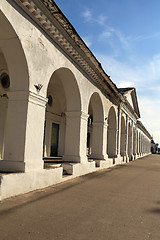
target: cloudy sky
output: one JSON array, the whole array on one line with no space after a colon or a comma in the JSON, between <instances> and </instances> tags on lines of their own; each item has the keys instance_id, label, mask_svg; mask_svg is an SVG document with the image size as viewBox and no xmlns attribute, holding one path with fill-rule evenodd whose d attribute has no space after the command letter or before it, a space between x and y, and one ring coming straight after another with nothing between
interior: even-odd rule
<instances>
[{"instance_id":1,"label":"cloudy sky","mask_svg":"<svg viewBox=\"0 0 160 240\"><path fill-rule=\"evenodd\" d=\"M78 33L102 65L107 74L111 76L112 81L119 87L135 87L136 89L141 117L141 121L153 137L156 142L160 144L160 23L160 0L86 0L69 0L65 1L59 0L55 0L55 1L65 15L75 28Z\"/></svg>"}]
</instances>

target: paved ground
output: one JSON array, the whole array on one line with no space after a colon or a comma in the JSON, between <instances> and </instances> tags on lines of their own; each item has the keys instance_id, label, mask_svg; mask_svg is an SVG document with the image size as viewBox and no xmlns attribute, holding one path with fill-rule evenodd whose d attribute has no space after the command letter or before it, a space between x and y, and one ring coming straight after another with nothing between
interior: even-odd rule
<instances>
[{"instance_id":1,"label":"paved ground","mask_svg":"<svg viewBox=\"0 0 160 240\"><path fill-rule=\"evenodd\" d=\"M6 200L0 203L0 239L3 240L48 240L132 240L160 240L160 155L153 155L135 161L123 166L117 166L111 169L92 174L43 190Z\"/></svg>"}]
</instances>

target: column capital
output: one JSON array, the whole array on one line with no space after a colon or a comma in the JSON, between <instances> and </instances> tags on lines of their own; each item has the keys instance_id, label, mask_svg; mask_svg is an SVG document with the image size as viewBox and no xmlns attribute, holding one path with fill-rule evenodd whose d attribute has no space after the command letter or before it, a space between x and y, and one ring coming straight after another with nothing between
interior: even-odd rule
<instances>
[{"instance_id":1,"label":"column capital","mask_svg":"<svg viewBox=\"0 0 160 240\"><path fill-rule=\"evenodd\" d=\"M104 126L102 127L107 127L109 125L107 123L102 121L103 122L93 122L93 126L97 127L100 126L98 127Z\"/></svg>"},{"instance_id":2,"label":"column capital","mask_svg":"<svg viewBox=\"0 0 160 240\"><path fill-rule=\"evenodd\" d=\"M45 107L48 100L40 95L34 93L29 91L11 91L13 92L8 92L9 101L27 101L40 106Z\"/></svg>"},{"instance_id":3,"label":"column capital","mask_svg":"<svg viewBox=\"0 0 160 240\"><path fill-rule=\"evenodd\" d=\"M71 118L81 118L87 121L89 116L88 114L82 111L74 111L70 112L72 111L67 111L66 113L65 111L66 117Z\"/></svg>"},{"instance_id":4,"label":"column capital","mask_svg":"<svg viewBox=\"0 0 160 240\"><path fill-rule=\"evenodd\" d=\"M113 132L118 132L118 128L109 128L108 131Z\"/></svg>"}]
</instances>

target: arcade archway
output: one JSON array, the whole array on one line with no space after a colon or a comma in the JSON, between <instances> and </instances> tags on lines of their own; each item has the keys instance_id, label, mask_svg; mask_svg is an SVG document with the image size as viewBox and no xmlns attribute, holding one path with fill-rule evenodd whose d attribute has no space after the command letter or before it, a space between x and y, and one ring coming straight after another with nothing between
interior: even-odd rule
<instances>
[{"instance_id":1,"label":"arcade archway","mask_svg":"<svg viewBox=\"0 0 160 240\"><path fill-rule=\"evenodd\" d=\"M104 119L104 112L102 102L100 97L98 93L93 93L90 99L88 110L88 114L89 116L88 121L87 140L87 155L92 158L95 159L104 159L104 124L105 126Z\"/></svg>"},{"instance_id":2,"label":"arcade archway","mask_svg":"<svg viewBox=\"0 0 160 240\"><path fill-rule=\"evenodd\" d=\"M108 118L108 124L107 141L107 153L109 158L115 158L117 155L116 151L117 135L117 130L116 115L115 111L113 107L111 107L109 111Z\"/></svg>"}]
</instances>

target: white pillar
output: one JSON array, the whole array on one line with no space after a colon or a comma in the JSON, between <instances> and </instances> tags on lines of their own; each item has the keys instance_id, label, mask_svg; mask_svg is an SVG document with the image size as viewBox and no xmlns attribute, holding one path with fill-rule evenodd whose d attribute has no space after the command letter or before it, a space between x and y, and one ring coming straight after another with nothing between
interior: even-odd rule
<instances>
[{"instance_id":1,"label":"white pillar","mask_svg":"<svg viewBox=\"0 0 160 240\"><path fill-rule=\"evenodd\" d=\"M51 141L51 130L52 122L50 120L46 119L45 129L45 133L44 146L44 157L49 157L50 155Z\"/></svg>"},{"instance_id":2,"label":"white pillar","mask_svg":"<svg viewBox=\"0 0 160 240\"><path fill-rule=\"evenodd\" d=\"M131 160L133 160L133 143L134 145L133 136L133 122L132 120L131 129L131 139L130 148Z\"/></svg>"},{"instance_id":3,"label":"white pillar","mask_svg":"<svg viewBox=\"0 0 160 240\"><path fill-rule=\"evenodd\" d=\"M108 128L108 136L107 141L109 141L109 144L107 144L108 148L107 151L109 159L110 158L116 158L117 156L117 129L113 128Z\"/></svg>"},{"instance_id":4,"label":"white pillar","mask_svg":"<svg viewBox=\"0 0 160 240\"><path fill-rule=\"evenodd\" d=\"M136 148L136 153L138 157L139 155L139 133L137 129L136 134L136 139L137 137L136 143L137 147Z\"/></svg>"},{"instance_id":5,"label":"white pillar","mask_svg":"<svg viewBox=\"0 0 160 240\"><path fill-rule=\"evenodd\" d=\"M2 96L4 97L0 97L0 159L3 159L4 149L5 132L6 120L7 114L8 100L6 96Z\"/></svg>"},{"instance_id":6,"label":"white pillar","mask_svg":"<svg viewBox=\"0 0 160 240\"><path fill-rule=\"evenodd\" d=\"M118 111L118 123L117 138L117 156L120 157L121 156L120 152L121 144L121 114L122 114L119 106Z\"/></svg>"},{"instance_id":7,"label":"white pillar","mask_svg":"<svg viewBox=\"0 0 160 240\"><path fill-rule=\"evenodd\" d=\"M98 160L108 159L107 158L106 150L107 144L107 123L103 122L95 122L94 124L93 122L93 127L92 144L92 149L91 158Z\"/></svg>"},{"instance_id":8,"label":"white pillar","mask_svg":"<svg viewBox=\"0 0 160 240\"><path fill-rule=\"evenodd\" d=\"M7 120L6 125L5 143L4 160L0 162L0 167L1 171L15 172L19 171L26 172L30 171L34 171L43 169L43 163L42 159L43 151L43 141L44 129L45 109L46 99L36 94L29 92L25 91L9 92L8 94L9 96Z\"/></svg>"},{"instance_id":9,"label":"white pillar","mask_svg":"<svg viewBox=\"0 0 160 240\"><path fill-rule=\"evenodd\" d=\"M133 139L133 148L134 152L133 150L134 159L138 158L137 157L137 133L136 126L132 129L134 129L133 136L134 136Z\"/></svg>"},{"instance_id":10,"label":"white pillar","mask_svg":"<svg viewBox=\"0 0 160 240\"><path fill-rule=\"evenodd\" d=\"M121 156L126 156L125 145L125 139L126 133L121 133Z\"/></svg>"},{"instance_id":11,"label":"white pillar","mask_svg":"<svg viewBox=\"0 0 160 240\"><path fill-rule=\"evenodd\" d=\"M85 163L88 161L86 153L87 141L87 130L88 114L87 114L83 112L66 112L66 126L65 145L65 151L63 159L65 161L76 162L81 163Z\"/></svg>"},{"instance_id":12,"label":"white pillar","mask_svg":"<svg viewBox=\"0 0 160 240\"><path fill-rule=\"evenodd\" d=\"M125 138L125 155L128 162L128 116L126 116L126 125Z\"/></svg>"}]
</instances>

